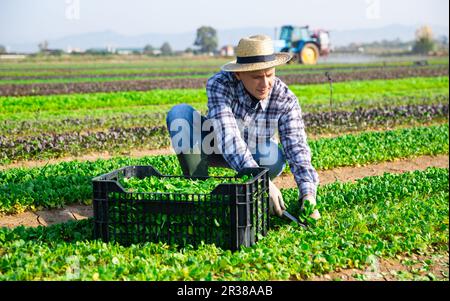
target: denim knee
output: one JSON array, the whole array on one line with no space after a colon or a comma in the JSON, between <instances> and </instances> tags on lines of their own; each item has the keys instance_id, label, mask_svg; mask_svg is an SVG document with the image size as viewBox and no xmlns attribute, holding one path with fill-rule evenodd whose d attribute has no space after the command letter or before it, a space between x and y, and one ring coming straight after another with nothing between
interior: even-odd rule
<instances>
[{"instance_id":1,"label":"denim knee","mask_svg":"<svg viewBox=\"0 0 450 301\"><path fill-rule=\"evenodd\" d=\"M176 152L177 153L189 151L197 147L201 147L202 137L202 124L206 118L203 116L190 105L186 104L180 104L173 107L167 114L166 119L167 128Z\"/></svg>"},{"instance_id":2,"label":"denim knee","mask_svg":"<svg viewBox=\"0 0 450 301\"><path fill-rule=\"evenodd\" d=\"M269 174L270 179L274 179L275 178L281 174L285 168L286 164L286 160L283 152L281 148L279 146L278 149L278 153L277 160L275 163L275 164L268 166L269 170L268 172Z\"/></svg>"},{"instance_id":3,"label":"denim knee","mask_svg":"<svg viewBox=\"0 0 450 301\"><path fill-rule=\"evenodd\" d=\"M174 120L177 119L183 119L187 120L189 124L192 124L192 117L194 110L194 109L191 105L185 104L179 104L172 107L167 114L166 119L166 123L169 130L170 130L169 124Z\"/></svg>"},{"instance_id":4,"label":"denim knee","mask_svg":"<svg viewBox=\"0 0 450 301\"><path fill-rule=\"evenodd\" d=\"M275 142L271 141L264 147L266 147L265 151L261 152L261 148L258 148L256 152L253 156L258 165L269 169L268 172L270 179L273 179L278 176L282 173L286 165L286 161L285 156L282 149ZM267 150L267 145L269 147Z\"/></svg>"}]
</instances>

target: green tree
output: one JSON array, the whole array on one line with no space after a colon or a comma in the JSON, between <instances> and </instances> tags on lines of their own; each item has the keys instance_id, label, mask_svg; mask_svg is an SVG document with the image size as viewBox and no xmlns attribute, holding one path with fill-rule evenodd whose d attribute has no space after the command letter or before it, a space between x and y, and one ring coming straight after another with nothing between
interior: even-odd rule
<instances>
[{"instance_id":1,"label":"green tree","mask_svg":"<svg viewBox=\"0 0 450 301\"><path fill-rule=\"evenodd\" d=\"M46 51L48 48L48 42L49 41L46 40L42 41L42 42L38 44L39 51L42 52Z\"/></svg>"},{"instance_id":2,"label":"green tree","mask_svg":"<svg viewBox=\"0 0 450 301\"><path fill-rule=\"evenodd\" d=\"M154 48L152 45L147 44L144 48L143 51L144 54L153 54Z\"/></svg>"},{"instance_id":3,"label":"green tree","mask_svg":"<svg viewBox=\"0 0 450 301\"><path fill-rule=\"evenodd\" d=\"M197 34L196 39L194 43L195 46L199 46L200 48L200 52L206 53L213 52L217 49L218 43L217 33L215 29L211 27L207 26L203 26L197 29Z\"/></svg>"},{"instance_id":4,"label":"green tree","mask_svg":"<svg viewBox=\"0 0 450 301\"><path fill-rule=\"evenodd\" d=\"M433 39L433 34L431 28L428 26L423 26L417 30L416 33L416 39L413 48L413 52L416 53L423 54L427 54L431 51L433 51L435 47L435 43Z\"/></svg>"},{"instance_id":5,"label":"green tree","mask_svg":"<svg viewBox=\"0 0 450 301\"><path fill-rule=\"evenodd\" d=\"M0 54L5 53L6 53L6 48L2 45L0 45Z\"/></svg>"},{"instance_id":6,"label":"green tree","mask_svg":"<svg viewBox=\"0 0 450 301\"><path fill-rule=\"evenodd\" d=\"M167 42L163 43L163 44L160 49L161 50L161 54L164 55L171 55L172 53L172 49L169 43Z\"/></svg>"}]
</instances>

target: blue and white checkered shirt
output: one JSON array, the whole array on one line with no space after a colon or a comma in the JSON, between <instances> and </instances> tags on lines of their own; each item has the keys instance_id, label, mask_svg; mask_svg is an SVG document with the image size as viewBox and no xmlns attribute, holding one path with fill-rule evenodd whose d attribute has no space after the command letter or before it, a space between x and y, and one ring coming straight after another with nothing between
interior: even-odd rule
<instances>
[{"instance_id":1,"label":"blue and white checkered shirt","mask_svg":"<svg viewBox=\"0 0 450 301\"><path fill-rule=\"evenodd\" d=\"M212 120L219 149L222 153L226 161L234 170L238 171L246 167L258 167L257 163L253 158L249 142L264 138L274 140L277 128L282 146L302 198L308 194L316 197L316 190L319 183L319 177L311 162L311 153L307 141L301 109L297 98L279 78L275 77L272 89L267 99L263 100L257 104L256 108L252 108L252 100L241 81L236 78L232 72L221 71L208 79L206 88L208 99L208 114L207 118Z\"/></svg>"}]
</instances>

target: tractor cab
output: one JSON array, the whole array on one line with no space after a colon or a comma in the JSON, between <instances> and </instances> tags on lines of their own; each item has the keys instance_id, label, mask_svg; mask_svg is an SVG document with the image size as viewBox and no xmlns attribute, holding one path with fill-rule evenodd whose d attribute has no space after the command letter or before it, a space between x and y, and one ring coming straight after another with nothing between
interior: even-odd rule
<instances>
[{"instance_id":1,"label":"tractor cab","mask_svg":"<svg viewBox=\"0 0 450 301\"><path fill-rule=\"evenodd\" d=\"M290 52L295 54L296 60L304 64L316 64L317 60L320 55L327 55L329 52L329 36L327 31L323 30L310 31L309 26L296 26L286 25L281 28L280 37L274 44L277 52Z\"/></svg>"},{"instance_id":2,"label":"tractor cab","mask_svg":"<svg viewBox=\"0 0 450 301\"><path fill-rule=\"evenodd\" d=\"M302 27L284 26L281 28L280 39L286 41L286 48L290 47L284 51L291 49L292 52L299 52L303 44L307 42L312 41L311 36L312 34L307 26Z\"/></svg>"}]
</instances>

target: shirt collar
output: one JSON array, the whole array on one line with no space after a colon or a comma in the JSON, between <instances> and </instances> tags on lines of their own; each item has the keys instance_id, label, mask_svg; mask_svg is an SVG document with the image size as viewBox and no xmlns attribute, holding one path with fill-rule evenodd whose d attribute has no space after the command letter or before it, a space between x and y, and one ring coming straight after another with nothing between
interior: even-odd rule
<instances>
[{"instance_id":1,"label":"shirt collar","mask_svg":"<svg viewBox=\"0 0 450 301\"><path fill-rule=\"evenodd\" d=\"M260 101L261 107L263 111L265 111L268 105L270 97L270 93L269 96L267 98Z\"/></svg>"},{"instance_id":2,"label":"shirt collar","mask_svg":"<svg viewBox=\"0 0 450 301\"><path fill-rule=\"evenodd\" d=\"M240 80L240 84L244 92L247 97L246 97L250 102L250 107L252 107L255 109L257 108L258 104L258 102L261 107L262 111L265 111L268 105L271 94L273 89L270 92L267 98L263 99L264 100L259 100L249 93L245 88L241 81ZM256 102L256 107L255 105Z\"/></svg>"}]
</instances>

